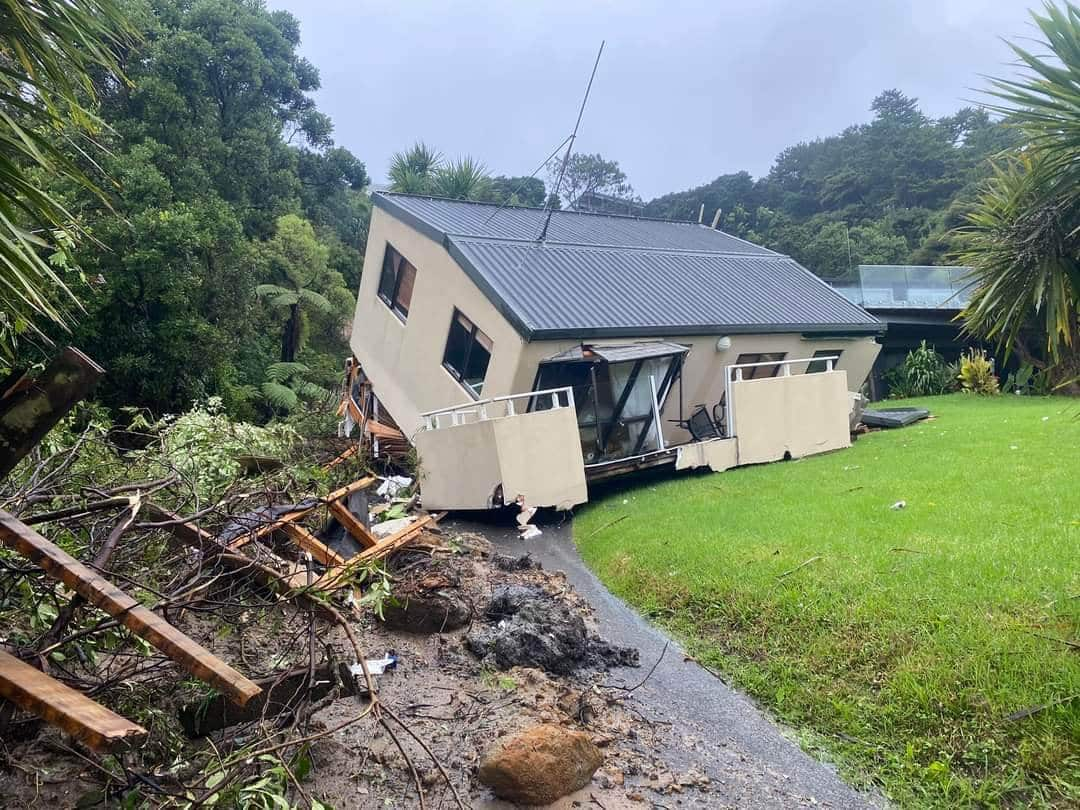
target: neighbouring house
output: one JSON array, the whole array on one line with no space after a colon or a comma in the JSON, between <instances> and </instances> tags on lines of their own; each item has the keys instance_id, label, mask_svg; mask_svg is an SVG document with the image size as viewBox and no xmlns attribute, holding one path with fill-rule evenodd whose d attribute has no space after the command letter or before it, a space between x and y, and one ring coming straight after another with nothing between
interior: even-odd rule
<instances>
[{"instance_id":1,"label":"neighbouring house","mask_svg":"<svg viewBox=\"0 0 1080 810\"><path fill-rule=\"evenodd\" d=\"M350 345L384 412L389 413L418 450L425 506L432 508L485 508L522 497L530 504L565 507L586 500L586 481L648 466L727 468L847 447L850 391L858 391L877 357L883 324L788 257L700 224L571 211L549 211L380 192L373 195L373 213Z\"/></svg>"},{"instance_id":2,"label":"neighbouring house","mask_svg":"<svg viewBox=\"0 0 1080 810\"><path fill-rule=\"evenodd\" d=\"M887 330L881 340L882 348L871 370L868 380L870 397L875 400L884 399L889 393L885 373L890 369L903 363L909 352L925 341L943 355L948 362L955 362L969 347L989 348L963 332L958 316L970 301L974 284L969 267L951 266L859 265L857 279L852 282L835 282L834 287L849 300L865 309L885 324Z\"/></svg>"}]
</instances>

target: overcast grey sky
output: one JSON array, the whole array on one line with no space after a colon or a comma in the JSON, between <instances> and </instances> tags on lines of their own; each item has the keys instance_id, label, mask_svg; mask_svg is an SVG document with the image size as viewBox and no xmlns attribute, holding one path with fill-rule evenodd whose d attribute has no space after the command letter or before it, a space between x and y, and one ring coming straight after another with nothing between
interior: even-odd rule
<instances>
[{"instance_id":1,"label":"overcast grey sky","mask_svg":"<svg viewBox=\"0 0 1080 810\"><path fill-rule=\"evenodd\" d=\"M337 140L364 161L376 184L384 181L391 154L421 138L450 156L472 153L495 174L528 174L570 132L599 43L607 41L576 148L617 160L643 199L705 183L720 174L745 169L758 176L767 172L776 154L790 144L831 134L869 117L868 106L877 92L893 86L919 99L930 116L946 115L976 96L984 74L1010 73L1010 53L1000 39L1034 36L1027 8L1042 4L1031 0L708 0L702 2L618 0L428 2L424 0L269 0L270 7L288 9L302 22L302 51L321 71L320 109L333 118Z\"/></svg>"}]
</instances>

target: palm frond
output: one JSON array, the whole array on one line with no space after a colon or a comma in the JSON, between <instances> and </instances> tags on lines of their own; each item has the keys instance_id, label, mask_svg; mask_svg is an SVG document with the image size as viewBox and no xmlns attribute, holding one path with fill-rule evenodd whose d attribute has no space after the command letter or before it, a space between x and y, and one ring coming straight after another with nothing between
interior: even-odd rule
<instances>
[{"instance_id":1,"label":"palm frond","mask_svg":"<svg viewBox=\"0 0 1080 810\"><path fill-rule=\"evenodd\" d=\"M972 268L978 282L969 305L962 314L968 332L999 341L1010 350L1019 334L1032 318L1038 318L1047 335L1047 350L1056 360L1063 346L1071 346L1077 332L1077 305L1080 298L1080 238L1075 227L1080 220L1080 206L1065 196L1053 192L1058 174L1050 162L1040 160L1039 152L1027 152L996 166L994 177L986 184L962 232L967 246L958 259Z\"/></svg>"},{"instance_id":2,"label":"palm frond","mask_svg":"<svg viewBox=\"0 0 1080 810\"><path fill-rule=\"evenodd\" d=\"M256 286L256 296L260 298L268 299L271 306L278 308L288 307L297 304L300 300L300 292L296 290L292 290L278 285L270 284L261 284Z\"/></svg>"},{"instance_id":3,"label":"palm frond","mask_svg":"<svg viewBox=\"0 0 1080 810\"><path fill-rule=\"evenodd\" d=\"M310 373L310 368L305 364L295 361L290 362L280 362L274 363L267 367L265 374L268 380L284 383L292 378L304 375Z\"/></svg>"},{"instance_id":4,"label":"palm frond","mask_svg":"<svg viewBox=\"0 0 1080 810\"><path fill-rule=\"evenodd\" d=\"M35 166L103 195L67 153L68 149L85 157L85 151L66 139L65 132L73 129L91 137L102 125L85 101L96 97L91 71L102 70L120 76L115 50L135 37L118 0L0 0L0 49L5 54L0 67L0 286L6 291L0 298L0 316L9 322L26 322L32 330L37 319L68 327L68 311L79 304L61 277L42 256L44 251L62 251L81 234L73 218L60 203L37 186L30 174Z\"/></svg>"},{"instance_id":5,"label":"palm frond","mask_svg":"<svg viewBox=\"0 0 1080 810\"><path fill-rule=\"evenodd\" d=\"M467 156L453 161L437 169L434 178L433 190L436 195L453 199L482 199L490 189L490 178L485 165Z\"/></svg>"},{"instance_id":6,"label":"palm frond","mask_svg":"<svg viewBox=\"0 0 1080 810\"><path fill-rule=\"evenodd\" d=\"M333 304L324 295L309 289L301 289L296 292L298 300L309 305L319 311L325 313L333 311Z\"/></svg>"}]
</instances>

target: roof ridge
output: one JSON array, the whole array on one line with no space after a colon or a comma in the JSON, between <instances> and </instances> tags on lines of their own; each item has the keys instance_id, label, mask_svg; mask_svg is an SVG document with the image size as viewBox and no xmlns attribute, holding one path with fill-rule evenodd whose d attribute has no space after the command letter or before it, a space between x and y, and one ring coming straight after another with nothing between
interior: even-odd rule
<instances>
[{"instance_id":1,"label":"roof ridge","mask_svg":"<svg viewBox=\"0 0 1080 810\"><path fill-rule=\"evenodd\" d=\"M656 253L702 256L749 257L771 260L784 259L792 260L789 255L780 253L751 242L745 243L760 248L761 252L741 251L699 250L645 246L647 245L626 245L561 241L548 238L544 240L530 239L517 239L506 237L477 235L447 231L445 236L454 240L476 241L541 247L545 246L622 251L636 251Z\"/></svg>"},{"instance_id":2,"label":"roof ridge","mask_svg":"<svg viewBox=\"0 0 1080 810\"><path fill-rule=\"evenodd\" d=\"M545 207L518 205L511 205L489 201L468 200L431 195L389 191L385 190L376 190L371 194L392 197L399 197L415 199L425 199L434 201L501 209L546 212L550 210L554 215L561 214L572 214L576 215L640 221L657 222L676 225L698 225L705 226L690 220L665 219L657 217L653 217L590 211L581 211L566 209L549 209ZM731 236L723 231L718 232Z\"/></svg>"}]
</instances>

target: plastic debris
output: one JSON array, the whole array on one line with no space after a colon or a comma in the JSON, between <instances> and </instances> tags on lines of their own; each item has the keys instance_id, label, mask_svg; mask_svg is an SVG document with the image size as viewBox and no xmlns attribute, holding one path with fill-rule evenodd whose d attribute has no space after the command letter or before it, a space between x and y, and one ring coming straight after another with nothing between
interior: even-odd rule
<instances>
[{"instance_id":1,"label":"plastic debris","mask_svg":"<svg viewBox=\"0 0 1080 810\"><path fill-rule=\"evenodd\" d=\"M398 662L398 657L390 651L386 656L380 659L369 659L365 661L368 671L372 675L382 675L388 670L395 669ZM358 676L363 675L363 667L358 663L350 666L350 670L353 675Z\"/></svg>"},{"instance_id":2,"label":"plastic debris","mask_svg":"<svg viewBox=\"0 0 1080 810\"><path fill-rule=\"evenodd\" d=\"M542 535L541 529L529 522L537 511L537 507L527 505L524 495L519 494L515 500L519 508L519 513L516 519L521 539L526 540Z\"/></svg>"},{"instance_id":3,"label":"plastic debris","mask_svg":"<svg viewBox=\"0 0 1080 810\"><path fill-rule=\"evenodd\" d=\"M401 490L406 488L412 484L413 479L405 476L390 476L382 481L376 491L379 496L391 498L395 497Z\"/></svg>"},{"instance_id":4,"label":"plastic debris","mask_svg":"<svg viewBox=\"0 0 1080 810\"><path fill-rule=\"evenodd\" d=\"M521 539L526 540L532 539L541 535L542 531L536 526L532 524L527 524L522 527L521 535Z\"/></svg>"}]
</instances>

